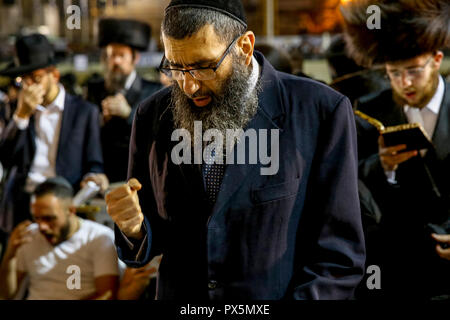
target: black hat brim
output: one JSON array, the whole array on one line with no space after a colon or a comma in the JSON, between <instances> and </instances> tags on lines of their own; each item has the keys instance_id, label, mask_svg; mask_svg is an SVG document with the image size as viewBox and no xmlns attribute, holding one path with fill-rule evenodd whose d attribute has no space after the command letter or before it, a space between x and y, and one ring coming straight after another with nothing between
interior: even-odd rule
<instances>
[{"instance_id":1,"label":"black hat brim","mask_svg":"<svg viewBox=\"0 0 450 320\"><path fill-rule=\"evenodd\" d=\"M151 36L151 27L146 23L140 21L127 19L103 18L99 23L99 47L103 48L110 44L116 43L128 46L139 51L145 51L149 47Z\"/></svg>"},{"instance_id":2,"label":"black hat brim","mask_svg":"<svg viewBox=\"0 0 450 320\"><path fill-rule=\"evenodd\" d=\"M22 76L29 73L39 69L45 68L54 65L58 64L57 63L56 59L52 59L45 63L30 64L28 65L17 66L12 62L4 69L0 71L0 76L9 77L13 78L14 77Z\"/></svg>"}]
</instances>

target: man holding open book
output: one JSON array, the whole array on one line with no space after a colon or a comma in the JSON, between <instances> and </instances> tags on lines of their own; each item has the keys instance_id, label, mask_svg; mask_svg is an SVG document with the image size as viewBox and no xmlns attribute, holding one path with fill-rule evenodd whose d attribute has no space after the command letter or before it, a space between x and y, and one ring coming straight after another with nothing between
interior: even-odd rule
<instances>
[{"instance_id":1,"label":"man holding open book","mask_svg":"<svg viewBox=\"0 0 450 320\"><path fill-rule=\"evenodd\" d=\"M353 2L342 9L346 25L346 39L349 52L358 63L368 66L383 63L392 88L364 101L359 101L357 108L360 116L357 120L359 139L359 178L369 189L382 214L379 222L367 227L368 263L380 265L381 273L381 291L362 293L383 298L428 298L450 294L450 263L437 254L446 247L432 237L432 233L450 233L450 86L439 73L444 54L441 50L450 44L450 4L446 1L435 0L425 1L385 1L366 0ZM371 5L377 5L381 10L381 29L368 29L366 25L366 10Z\"/></svg>"}]
</instances>

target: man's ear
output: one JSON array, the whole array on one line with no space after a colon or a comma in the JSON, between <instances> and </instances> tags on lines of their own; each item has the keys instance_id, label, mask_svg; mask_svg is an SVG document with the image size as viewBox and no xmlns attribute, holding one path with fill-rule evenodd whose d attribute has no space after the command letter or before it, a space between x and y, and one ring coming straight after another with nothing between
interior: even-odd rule
<instances>
[{"instance_id":1,"label":"man's ear","mask_svg":"<svg viewBox=\"0 0 450 320\"><path fill-rule=\"evenodd\" d=\"M442 51L437 51L434 57L434 63L438 71L440 69L444 56L444 55Z\"/></svg>"},{"instance_id":2,"label":"man's ear","mask_svg":"<svg viewBox=\"0 0 450 320\"><path fill-rule=\"evenodd\" d=\"M245 57L245 63L246 65L250 65L254 51L255 37L254 33L251 31L247 31L238 41L238 46L241 52Z\"/></svg>"},{"instance_id":3,"label":"man's ear","mask_svg":"<svg viewBox=\"0 0 450 320\"><path fill-rule=\"evenodd\" d=\"M68 208L70 215L76 215L77 211L76 207L72 204L68 206Z\"/></svg>"},{"instance_id":4,"label":"man's ear","mask_svg":"<svg viewBox=\"0 0 450 320\"><path fill-rule=\"evenodd\" d=\"M135 66L137 65L140 60L141 56L139 51L135 50L134 53L134 60L133 62Z\"/></svg>"},{"instance_id":5,"label":"man's ear","mask_svg":"<svg viewBox=\"0 0 450 320\"><path fill-rule=\"evenodd\" d=\"M50 73L53 78L55 79L55 83L58 83L60 79L60 71L55 67L53 67Z\"/></svg>"}]
</instances>

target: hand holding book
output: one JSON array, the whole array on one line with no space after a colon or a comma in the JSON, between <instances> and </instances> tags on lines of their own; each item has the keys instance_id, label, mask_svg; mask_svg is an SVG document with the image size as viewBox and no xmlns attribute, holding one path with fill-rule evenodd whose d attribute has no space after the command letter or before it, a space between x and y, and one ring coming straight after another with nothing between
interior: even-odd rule
<instances>
[{"instance_id":1,"label":"hand holding book","mask_svg":"<svg viewBox=\"0 0 450 320\"><path fill-rule=\"evenodd\" d=\"M405 151L407 147L405 144L397 145L389 147L385 146L383 134L378 138L379 154L381 164L385 172L396 171L398 167L398 165L418 155L418 151L416 150L409 151Z\"/></svg>"},{"instance_id":2,"label":"hand holding book","mask_svg":"<svg viewBox=\"0 0 450 320\"><path fill-rule=\"evenodd\" d=\"M358 110L354 110L354 114L365 120L377 128L380 134L383 137L384 147L391 147L401 145L407 146L401 150L402 152L409 151L427 149L432 149L433 145L425 130L420 124L416 123L398 125L385 127L380 121L365 114Z\"/></svg>"}]
</instances>

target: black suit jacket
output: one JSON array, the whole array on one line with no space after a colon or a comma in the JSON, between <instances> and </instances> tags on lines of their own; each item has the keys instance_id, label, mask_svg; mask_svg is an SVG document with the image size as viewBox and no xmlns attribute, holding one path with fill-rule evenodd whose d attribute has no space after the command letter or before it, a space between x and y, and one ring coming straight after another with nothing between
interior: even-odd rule
<instances>
[{"instance_id":1,"label":"black suit jacket","mask_svg":"<svg viewBox=\"0 0 450 320\"><path fill-rule=\"evenodd\" d=\"M445 293L450 293L450 286L448 274L449 265L434 252L435 243L430 239L430 232L426 226L430 223L441 226L449 232L450 206L450 85L446 83L445 93L432 139L435 148L428 151L425 157L417 156L400 165L396 173L397 185L392 185L388 183L378 155L378 132L374 127L357 116L359 159L359 176L371 192L382 213L382 218L378 224L365 226L367 234L369 227L373 232L367 238L369 248L374 248L368 254L368 260L372 264L383 265L382 272L384 271L383 290L377 293L380 297L423 297ZM395 104L391 90L385 90L374 98L358 104L358 109L382 122L386 126L409 123L402 107Z\"/></svg>"},{"instance_id":2,"label":"black suit jacket","mask_svg":"<svg viewBox=\"0 0 450 320\"><path fill-rule=\"evenodd\" d=\"M216 203L212 208L208 202L199 166L188 164L175 165L171 159L171 150L178 142L170 141L174 126L171 112L168 108L171 95L169 88L159 92L143 103L137 112L133 128L130 150L129 177L137 177L143 186L139 196L145 219L148 240L143 256L135 261L136 250L131 251L116 228L116 238L119 256L130 266L142 266L154 256L163 253L158 282L158 299L218 300L231 299L346 299L352 297L355 288L362 276L365 253L357 190L356 135L351 107L348 99L326 86L314 81L277 72L258 52L256 57L262 68L262 92L259 97L259 110L246 129L280 129L279 170L275 175L265 176L260 174L261 164L228 165Z\"/></svg>"},{"instance_id":3,"label":"black suit jacket","mask_svg":"<svg viewBox=\"0 0 450 320\"><path fill-rule=\"evenodd\" d=\"M66 94L56 159L56 174L65 178L72 184L75 190L79 190L79 184L86 173L103 173L103 161L100 140L99 117L98 108L76 96ZM28 203L20 203L25 183L34 158L36 149L34 116L31 116L28 128L20 131L14 121L10 121L0 140L0 160L9 173L2 198L0 217L3 222L3 228L10 230L11 226L24 218L28 218L28 214L24 212L16 212L19 207L21 211L28 207ZM12 222L12 215L14 215L14 222Z\"/></svg>"},{"instance_id":4,"label":"black suit jacket","mask_svg":"<svg viewBox=\"0 0 450 320\"><path fill-rule=\"evenodd\" d=\"M101 138L103 150L105 172L111 182L125 181L127 174L128 154L132 123L138 106L141 102L163 87L161 84L156 82L148 81L137 75L135 80L129 90L125 91L125 98L132 109L128 119L123 119L119 117L114 117L101 127ZM88 82L88 95L87 99L101 108L101 103L108 95L105 86L104 78Z\"/></svg>"}]
</instances>

